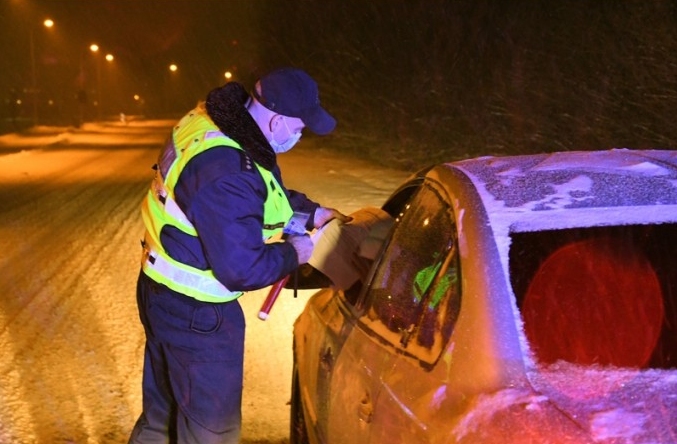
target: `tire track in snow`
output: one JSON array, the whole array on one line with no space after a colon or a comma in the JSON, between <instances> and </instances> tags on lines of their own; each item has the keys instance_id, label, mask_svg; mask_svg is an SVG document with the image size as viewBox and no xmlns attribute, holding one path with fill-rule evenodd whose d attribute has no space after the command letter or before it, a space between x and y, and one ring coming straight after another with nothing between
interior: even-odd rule
<instances>
[{"instance_id":1,"label":"tire track in snow","mask_svg":"<svg viewBox=\"0 0 677 444\"><path fill-rule=\"evenodd\" d=\"M144 234L138 206L153 176L150 168L157 155L157 149L97 148L49 149L0 156L0 242L1 290L5 295L0 304L0 352L5 358L0 364L0 444L30 442L124 443L141 407L141 372L144 339L135 306L135 284L139 266L139 238ZM243 397L243 443L287 443L291 370L291 334L293 322L312 292L302 290L296 300L285 290L267 322L258 321L257 314L268 288L245 294L241 300L248 326L245 356L245 385ZM314 150L312 139L279 158L287 186L303 192L324 204L349 213L363 206L380 205L407 174L379 168L343 155Z\"/></svg>"},{"instance_id":2,"label":"tire track in snow","mask_svg":"<svg viewBox=\"0 0 677 444\"><path fill-rule=\"evenodd\" d=\"M125 221L139 221L130 215L138 210L138 203L148 182L147 177L129 185L108 182L80 183L70 177L86 175L88 170L100 170L103 163L109 171L101 173L114 177L117 169L134 169L141 156L147 166L157 153L142 151L135 157L125 156L125 163L110 162L110 153L95 151L93 156L80 163L77 168L36 178L40 182L30 197L35 200L13 209L11 215L22 229L20 247L4 246L6 266L12 270L12 282L1 282L12 303L5 302L3 312L12 323L1 331L4 355L15 355L12 364L20 369L19 376L10 381L22 394L20 405L11 406L11 412L21 412L24 421L12 421L18 429L11 436L20 437L19 441L52 442L56 439L74 442L87 442L89 436L117 437L112 442L122 442L130 427L128 422L137 406L121 399L121 393L135 388L124 378L114 359L115 354L99 353L103 350L112 351L109 346L100 347L111 329L101 320L116 305L104 300L91 300L105 296L121 297L97 286L104 280L109 269L115 269L118 264L107 264L106 251L114 251L111 242L128 236ZM119 423L111 429L110 418L99 421L102 403L126 408L113 408ZM124 296L128 303L125 312L134 310L132 285ZM128 328L140 337L138 325L134 324ZM131 285L135 276L123 267ZM18 236L3 236L4 242ZM14 353L5 352L7 346L14 349ZM59 437L53 436L54 430L59 430ZM139 223L131 223L138 231ZM128 257L137 256L128 250ZM16 325L22 326L14 335ZM126 338L117 338L123 344ZM122 277L117 273L114 280Z\"/></svg>"}]
</instances>

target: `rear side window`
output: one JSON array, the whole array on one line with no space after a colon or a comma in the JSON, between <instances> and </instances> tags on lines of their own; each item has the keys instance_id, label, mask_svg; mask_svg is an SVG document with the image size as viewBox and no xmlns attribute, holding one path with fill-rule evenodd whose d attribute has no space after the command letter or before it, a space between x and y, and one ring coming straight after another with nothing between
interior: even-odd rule
<instances>
[{"instance_id":1,"label":"rear side window","mask_svg":"<svg viewBox=\"0 0 677 444\"><path fill-rule=\"evenodd\" d=\"M525 333L537 360L546 364L561 360L582 365L609 365L632 368L677 368L677 257L673 249L677 241L677 224L662 224L582 228L513 234L509 261L512 286L524 321Z\"/></svg>"},{"instance_id":2,"label":"rear side window","mask_svg":"<svg viewBox=\"0 0 677 444\"><path fill-rule=\"evenodd\" d=\"M386 342L413 355L425 363L435 363L451 334L460 308L460 274L456 238L457 234L452 210L432 187L425 184L405 207L397 218L395 227L374 273L373 278L363 300L364 309L361 323Z\"/></svg>"}]
</instances>

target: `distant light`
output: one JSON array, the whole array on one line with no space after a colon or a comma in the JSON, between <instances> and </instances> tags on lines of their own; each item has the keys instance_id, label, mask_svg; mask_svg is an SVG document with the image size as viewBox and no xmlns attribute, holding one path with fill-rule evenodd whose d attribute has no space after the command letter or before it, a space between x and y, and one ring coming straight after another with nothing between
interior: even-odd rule
<instances>
[{"instance_id":1,"label":"distant light","mask_svg":"<svg viewBox=\"0 0 677 444\"><path fill-rule=\"evenodd\" d=\"M224 75L224 77L228 80L230 80L233 76L231 72L230 71L226 71Z\"/></svg>"},{"instance_id":2,"label":"distant light","mask_svg":"<svg viewBox=\"0 0 677 444\"><path fill-rule=\"evenodd\" d=\"M51 99L49 99L47 103L48 103L49 106L53 106L54 105L54 101Z\"/></svg>"},{"instance_id":3,"label":"distant light","mask_svg":"<svg viewBox=\"0 0 677 444\"><path fill-rule=\"evenodd\" d=\"M105 58L108 62L112 62L114 60L114 56L111 54L107 54L105 57Z\"/></svg>"},{"instance_id":4,"label":"distant light","mask_svg":"<svg viewBox=\"0 0 677 444\"><path fill-rule=\"evenodd\" d=\"M171 64L169 67L170 71L175 72L179 69L178 68L176 64Z\"/></svg>"},{"instance_id":5,"label":"distant light","mask_svg":"<svg viewBox=\"0 0 677 444\"><path fill-rule=\"evenodd\" d=\"M50 19L45 19L43 23L45 27L50 28L54 26L54 21Z\"/></svg>"},{"instance_id":6,"label":"distant light","mask_svg":"<svg viewBox=\"0 0 677 444\"><path fill-rule=\"evenodd\" d=\"M98 52L99 48L100 47L96 44L91 44L90 47L89 47L92 52Z\"/></svg>"},{"instance_id":7,"label":"distant light","mask_svg":"<svg viewBox=\"0 0 677 444\"><path fill-rule=\"evenodd\" d=\"M140 100L140 96L138 94L134 94L133 98L135 101L139 101Z\"/></svg>"}]
</instances>

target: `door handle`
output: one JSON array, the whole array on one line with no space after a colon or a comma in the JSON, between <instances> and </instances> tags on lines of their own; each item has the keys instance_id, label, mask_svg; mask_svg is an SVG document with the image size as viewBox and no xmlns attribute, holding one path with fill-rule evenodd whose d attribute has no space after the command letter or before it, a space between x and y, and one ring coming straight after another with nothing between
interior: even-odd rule
<instances>
[{"instance_id":1,"label":"door handle","mask_svg":"<svg viewBox=\"0 0 677 444\"><path fill-rule=\"evenodd\" d=\"M358 408L358 419L363 422L368 424L371 422L373 414L373 406L371 398L369 392L365 392L365 394L360 401Z\"/></svg>"},{"instance_id":2,"label":"door handle","mask_svg":"<svg viewBox=\"0 0 677 444\"><path fill-rule=\"evenodd\" d=\"M325 371L328 372L332 370L333 366L334 360L332 352L331 347L327 347L324 352L320 352L320 364Z\"/></svg>"}]
</instances>

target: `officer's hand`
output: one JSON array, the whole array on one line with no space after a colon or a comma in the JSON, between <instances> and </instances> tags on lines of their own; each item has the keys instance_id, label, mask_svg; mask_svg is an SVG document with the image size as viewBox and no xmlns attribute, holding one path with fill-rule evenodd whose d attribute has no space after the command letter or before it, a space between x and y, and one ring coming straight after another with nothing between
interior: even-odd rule
<instances>
[{"instance_id":1,"label":"officer's hand","mask_svg":"<svg viewBox=\"0 0 677 444\"><path fill-rule=\"evenodd\" d=\"M312 254L314 247L314 245L308 235L290 235L286 238L286 242L288 242L293 246L297 253L298 261L299 265L303 264L308 262Z\"/></svg>"},{"instance_id":2,"label":"officer's hand","mask_svg":"<svg viewBox=\"0 0 677 444\"><path fill-rule=\"evenodd\" d=\"M333 219L337 219L344 223L349 222L353 218L343 214L334 208L318 207L315 212L314 219L314 228L320 228Z\"/></svg>"}]
</instances>

